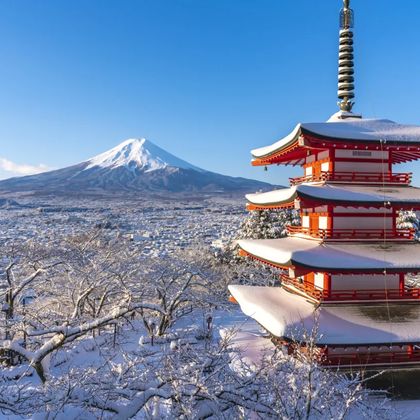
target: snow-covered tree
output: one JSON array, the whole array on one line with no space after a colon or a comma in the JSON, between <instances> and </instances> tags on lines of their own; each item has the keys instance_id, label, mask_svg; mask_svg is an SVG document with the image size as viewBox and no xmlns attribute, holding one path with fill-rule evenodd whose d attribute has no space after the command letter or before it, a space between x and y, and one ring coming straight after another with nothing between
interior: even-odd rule
<instances>
[{"instance_id":1,"label":"snow-covered tree","mask_svg":"<svg viewBox=\"0 0 420 420\"><path fill-rule=\"evenodd\" d=\"M295 226L300 224L300 220L299 211L292 209L285 209L283 210L272 210L250 211L236 233L224 243L222 248L218 249L216 254L220 261L227 264L234 263L239 263L243 260L238 257L238 249L236 241L240 239L274 239L287 236L287 226Z\"/></svg>"},{"instance_id":2,"label":"snow-covered tree","mask_svg":"<svg viewBox=\"0 0 420 420\"><path fill-rule=\"evenodd\" d=\"M415 239L419 240L420 238L420 221L415 211L411 210L401 210L399 213L397 220L397 228L404 229L413 229L414 231Z\"/></svg>"},{"instance_id":3,"label":"snow-covered tree","mask_svg":"<svg viewBox=\"0 0 420 420\"><path fill-rule=\"evenodd\" d=\"M158 258L150 258L144 262L143 269L138 286L133 284L130 290L138 290L138 299L154 304L159 310L142 309L138 311L144 323L146 329L151 336L163 336L178 318L194 308L209 308L226 304L227 299L226 292L227 288L220 271L213 265L213 261L207 258L209 251L204 255L204 251L198 248L191 252L181 251L175 256L168 256L164 259ZM222 282L222 287L217 286Z\"/></svg>"},{"instance_id":4,"label":"snow-covered tree","mask_svg":"<svg viewBox=\"0 0 420 420\"><path fill-rule=\"evenodd\" d=\"M70 238L63 246L59 253L55 252L47 258L57 262L51 262L49 272L45 274L47 268L33 268L34 262L26 259L19 259L18 263L8 264L3 275L2 283L7 285L5 293L6 301L6 310L10 313L10 296L24 295L30 286L34 298L29 305L22 299L13 301L13 317L6 322L7 339L0 343L0 353L12 353L27 361L44 383L48 378L48 359L53 352L94 331L113 323L136 310L149 309L158 312L163 309L139 298L137 300L130 283L139 271L141 262L137 250L129 248L127 243L103 236L99 230L94 232ZM20 280L16 280L16 272L29 273Z\"/></svg>"},{"instance_id":5,"label":"snow-covered tree","mask_svg":"<svg viewBox=\"0 0 420 420\"><path fill-rule=\"evenodd\" d=\"M237 235L239 239L274 239L286 236L287 234L287 226L299 225L299 215L296 210L286 209L284 210L269 210L251 211L241 226Z\"/></svg>"},{"instance_id":6,"label":"snow-covered tree","mask_svg":"<svg viewBox=\"0 0 420 420\"><path fill-rule=\"evenodd\" d=\"M359 376L347 377L322 369L311 351L297 354L293 358L276 351L265 354L253 364L246 363L240 350L231 345L231 334L227 334L224 338L205 347L188 340L187 334L183 344L177 347L163 346L159 348L141 346L117 358L104 352L99 367L85 368L74 366L66 374L53 378L43 387L31 387L32 397L20 408L25 412L47 412L56 415L72 409L81 417L114 418L122 419L139 418L157 418L161 419L182 418L234 418L303 419L344 419L355 413L361 418L394 418L395 414L390 409L385 399L369 399L372 392L365 388ZM11 404L7 404L2 413L10 413Z\"/></svg>"}]
</instances>

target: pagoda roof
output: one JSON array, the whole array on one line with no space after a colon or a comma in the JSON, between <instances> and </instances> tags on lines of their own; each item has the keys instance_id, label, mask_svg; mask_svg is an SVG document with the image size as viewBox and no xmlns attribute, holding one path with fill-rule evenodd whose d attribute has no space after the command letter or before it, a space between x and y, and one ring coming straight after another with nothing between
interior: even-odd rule
<instances>
[{"instance_id":1,"label":"pagoda roof","mask_svg":"<svg viewBox=\"0 0 420 420\"><path fill-rule=\"evenodd\" d=\"M343 119L334 116L326 122L310 123L299 123L289 135L271 145L250 151L254 159L253 165L261 165L279 163L302 164L307 153L307 149L316 149L323 150L333 147L353 146L355 148L360 148L361 144L367 148L393 150L393 162L401 162L413 160L420 158L420 126L398 124L388 119L367 119L350 117Z\"/></svg>"},{"instance_id":2,"label":"pagoda roof","mask_svg":"<svg viewBox=\"0 0 420 420\"><path fill-rule=\"evenodd\" d=\"M381 273L385 271L389 273L420 272L420 243L411 242L407 243L343 243L323 243L306 239L291 237L277 239L253 240L239 240L238 245L248 255L264 262L281 268L294 267L302 272L362 273Z\"/></svg>"},{"instance_id":3,"label":"pagoda roof","mask_svg":"<svg viewBox=\"0 0 420 420\"><path fill-rule=\"evenodd\" d=\"M364 185L310 184L302 184L296 186L263 193L250 194L246 195L250 209L279 208L290 207L294 200L298 199L310 205L318 205L333 204L345 206L357 206L382 207L386 204L401 208L420 208L420 188L408 186L378 186Z\"/></svg>"},{"instance_id":4,"label":"pagoda roof","mask_svg":"<svg viewBox=\"0 0 420 420\"><path fill-rule=\"evenodd\" d=\"M326 305L316 306L303 298L286 291L280 287L261 287L237 285L230 285L229 289L232 295L239 304L244 313L254 319L266 329L275 336L304 342L312 332L316 333L316 343L320 345L387 345L420 342L420 305L403 303L392 304L348 305Z\"/></svg>"}]
</instances>

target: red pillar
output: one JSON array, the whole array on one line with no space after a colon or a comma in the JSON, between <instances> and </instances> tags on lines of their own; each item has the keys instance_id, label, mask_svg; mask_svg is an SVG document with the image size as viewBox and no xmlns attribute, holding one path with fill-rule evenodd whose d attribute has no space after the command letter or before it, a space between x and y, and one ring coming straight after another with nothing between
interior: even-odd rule
<instances>
[{"instance_id":1,"label":"red pillar","mask_svg":"<svg viewBox=\"0 0 420 420\"><path fill-rule=\"evenodd\" d=\"M407 353L410 358L411 358L412 354L413 356L414 351L414 347L411 343L410 345L408 345Z\"/></svg>"},{"instance_id":2,"label":"red pillar","mask_svg":"<svg viewBox=\"0 0 420 420\"><path fill-rule=\"evenodd\" d=\"M404 295L405 287L405 277L404 273L400 273L399 276L399 292L400 296L402 296Z\"/></svg>"},{"instance_id":3,"label":"red pillar","mask_svg":"<svg viewBox=\"0 0 420 420\"><path fill-rule=\"evenodd\" d=\"M332 285L331 278L331 274L325 273L324 276L324 295L328 298L332 297L331 296L331 283Z\"/></svg>"}]
</instances>

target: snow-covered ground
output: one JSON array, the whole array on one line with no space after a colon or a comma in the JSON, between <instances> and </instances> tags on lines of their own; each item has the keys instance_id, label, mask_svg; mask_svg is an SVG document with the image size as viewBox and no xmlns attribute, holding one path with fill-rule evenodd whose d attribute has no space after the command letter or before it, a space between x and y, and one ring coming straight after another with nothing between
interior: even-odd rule
<instances>
[{"instance_id":1,"label":"snow-covered ground","mask_svg":"<svg viewBox=\"0 0 420 420\"><path fill-rule=\"evenodd\" d=\"M104 227L108 230L118 232L131 238L145 249L149 250L150 254L166 254L199 242L210 244L215 240L231 237L238 228L246 213L243 201L239 199L215 198L210 197L205 199L171 201L142 199L121 201L117 200L52 199L18 198L19 205L0 207L0 243L4 243L34 238L41 242L48 242L56 238L60 241L63 236L98 227Z\"/></svg>"},{"instance_id":2,"label":"snow-covered ground","mask_svg":"<svg viewBox=\"0 0 420 420\"><path fill-rule=\"evenodd\" d=\"M229 349L238 350L242 363L258 366L264 356L270 355L275 349L266 332L254 321L243 314L237 304L218 305L218 309L194 309L177 320L164 338L155 339L153 345L139 314L133 319L126 316L125 320L118 323L119 328L114 341L114 325L108 325L100 331L92 331L79 339L68 343L43 362L48 375L53 379L45 386L45 394L40 394L40 399L47 397L44 406L64 406L58 411L56 419L89 418L83 408L75 408L74 400L66 404L70 387L78 384L82 390L76 396L83 402L83 392L100 389L103 393L109 380L111 394L117 391L122 395L130 390L124 388L127 375L131 381L144 374L153 376L155 370L167 374L160 364L173 360L180 365L167 366L167 370L178 369L188 379L188 374L183 373L189 364L181 364L179 358L195 357L196 368L207 368L201 359L210 346L216 346L229 336ZM0 209L0 240L4 245L15 243L17 240L36 239L37 243L48 243L53 248L55 243L58 247L63 237L100 227L114 235L132 239L132 245L141 249L144 255L161 258L165 262L171 256L198 243L210 246L222 237L231 237L245 217L243 202L226 198L173 202L67 200L37 201L30 197L18 199L20 206L13 203ZM15 385L24 386L26 383L31 389L43 390L33 369L29 368L27 364L1 370L0 385L13 391ZM394 403L403 418L416 418L417 401L399 401ZM93 383L98 371L106 372L96 379L104 384ZM240 363L229 366L232 370L243 368ZM134 378L130 378L130 369L138 369ZM12 381L26 371L26 375L19 379L17 384ZM128 413L129 403L118 412ZM31 418L45 418L45 411ZM172 356L176 350L183 349L179 356ZM209 316L211 316L211 335L208 330ZM358 414L352 413L352 419Z\"/></svg>"}]
</instances>

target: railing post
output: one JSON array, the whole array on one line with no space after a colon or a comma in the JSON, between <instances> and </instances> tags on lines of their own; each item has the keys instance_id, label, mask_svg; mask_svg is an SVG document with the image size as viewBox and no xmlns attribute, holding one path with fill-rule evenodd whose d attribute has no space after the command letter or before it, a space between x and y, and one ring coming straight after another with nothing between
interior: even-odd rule
<instances>
[{"instance_id":1,"label":"railing post","mask_svg":"<svg viewBox=\"0 0 420 420\"><path fill-rule=\"evenodd\" d=\"M409 358L411 359L413 355L414 351L414 348L412 344L409 344L408 346L407 353Z\"/></svg>"},{"instance_id":2,"label":"railing post","mask_svg":"<svg viewBox=\"0 0 420 420\"><path fill-rule=\"evenodd\" d=\"M405 286L405 277L403 273L400 273L399 276L399 288L400 296L404 296Z\"/></svg>"}]
</instances>

